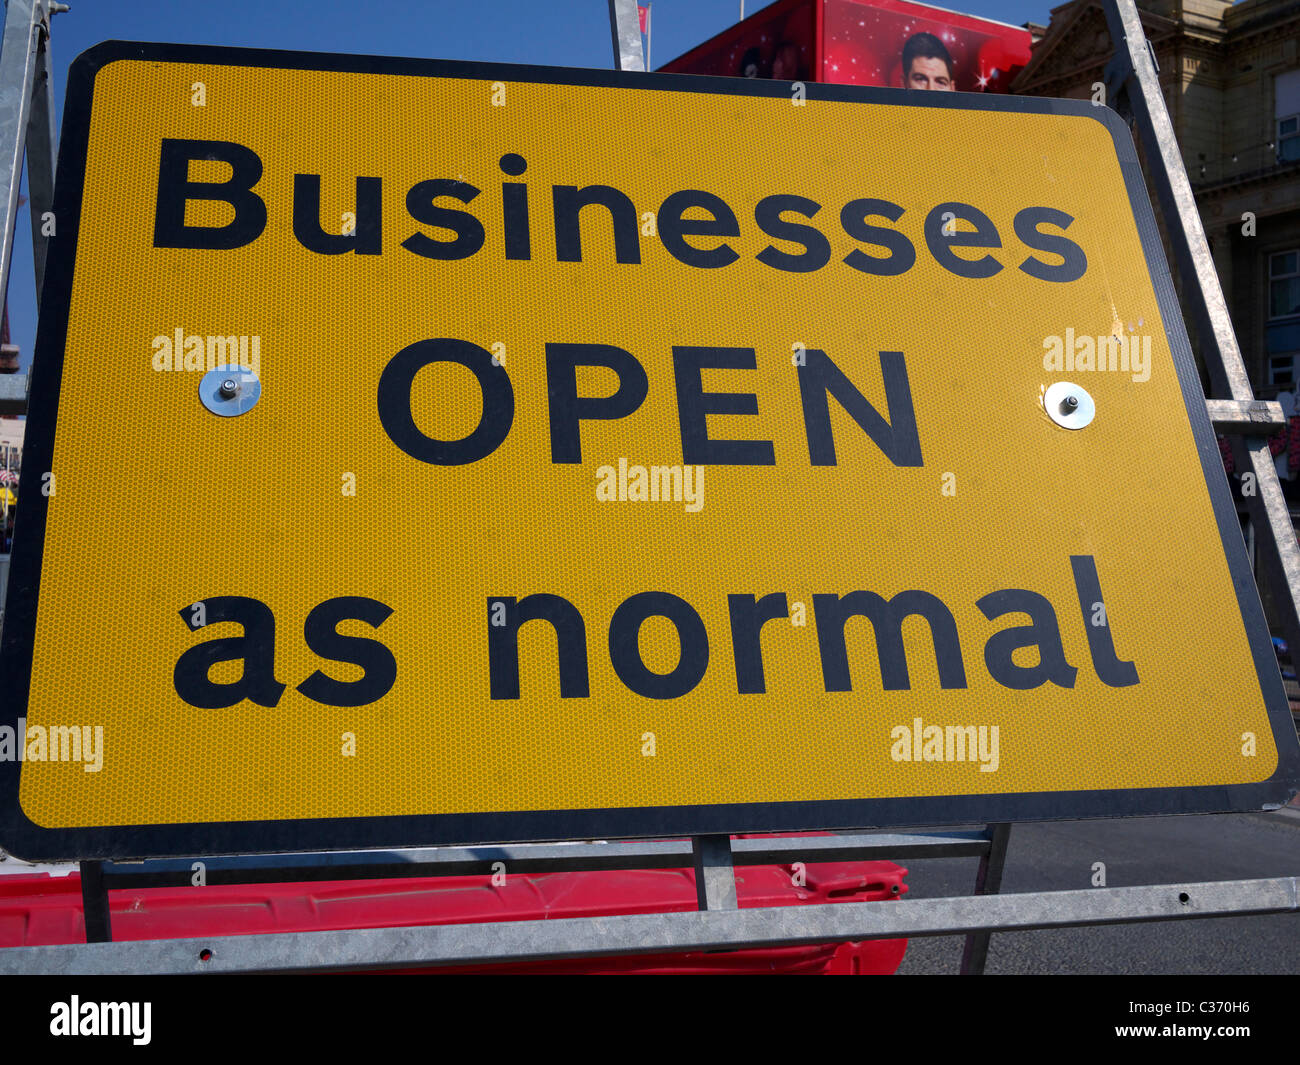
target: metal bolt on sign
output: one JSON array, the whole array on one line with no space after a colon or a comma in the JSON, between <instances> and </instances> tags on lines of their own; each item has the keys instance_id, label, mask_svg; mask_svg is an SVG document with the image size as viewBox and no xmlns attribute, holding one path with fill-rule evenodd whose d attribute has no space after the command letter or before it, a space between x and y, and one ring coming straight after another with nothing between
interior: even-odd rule
<instances>
[{"instance_id":1,"label":"metal bolt on sign","mask_svg":"<svg viewBox=\"0 0 1300 1065\"><path fill-rule=\"evenodd\" d=\"M1046 390L1043 400L1045 409L1052 421L1064 428L1074 430L1082 429L1092 422L1095 415L1095 404L1089 393L1081 387L1070 382L1056 382Z\"/></svg>"},{"instance_id":2,"label":"metal bolt on sign","mask_svg":"<svg viewBox=\"0 0 1300 1065\"><path fill-rule=\"evenodd\" d=\"M234 417L247 412L258 402L261 394L261 383L256 373L237 365L222 365L205 373L199 384L199 395L204 406L213 413L223 417Z\"/></svg>"}]
</instances>

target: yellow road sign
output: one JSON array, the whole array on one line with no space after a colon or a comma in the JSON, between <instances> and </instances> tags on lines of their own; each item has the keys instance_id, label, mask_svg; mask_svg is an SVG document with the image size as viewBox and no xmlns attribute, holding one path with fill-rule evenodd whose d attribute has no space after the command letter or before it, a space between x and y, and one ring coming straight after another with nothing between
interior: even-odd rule
<instances>
[{"instance_id":1,"label":"yellow road sign","mask_svg":"<svg viewBox=\"0 0 1300 1065\"><path fill-rule=\"evenodd\" d=\"M5 685L29 694L5 713L3 846L21 855L79 857L907 824L1256 808L1288 798L1299 778L1295 735L1131 141L1114 113L1088 103L697 78L111 43L82 56L71 78L6 628Z\"/></svg>"}]
</instances>

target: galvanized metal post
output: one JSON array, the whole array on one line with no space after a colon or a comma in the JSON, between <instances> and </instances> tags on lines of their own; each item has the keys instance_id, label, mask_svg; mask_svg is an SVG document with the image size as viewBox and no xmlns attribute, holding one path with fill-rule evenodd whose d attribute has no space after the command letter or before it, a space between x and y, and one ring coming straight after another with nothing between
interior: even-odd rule
<instances>
[{"instance_id":1,"label":"galvanized metal post","mask_svg":"<svg viewBox=\"0 0 1300 1065\"><path fill-rule=\"evenodd\" d=\"M53 201L56 133L48 54L49 21L53 14L68 10L68 5L48 0L8 0L0 46L0 269L0 302L7 292L24 155L26 148L33 242L33 258L38 308L43 289L43 279L48 241L45 222ZM24 414L27 408L27 375L16 374L0 376L0 415Z\"/></svg>"},{"instance_id":2,"label":"galvanized metal post","mask_svg":"<svg viewBox=\"0 0 1300 1065\"><path fill-rule=\"evenodd\" d=\"M29 201L37 307L41 301L49 236L57 222L52 215L57 139L52 80L50 74L49 17L58 11L67 9L65 4L50 4L48 15L37 24L36 32L39 42L30 90L30 113L27 129L26 149Z\"/></svg>"},{"instance_id":3,"label":"galvanized metal post","mask_svg":"<svg viewBox=\"0 0 1300 1065\"><path fill-rule=\"evenodd\" d=\"M639 17L636 0L609 0L609 9L615 65L618 70L644 71L646 67L642 47L639 25Z\"/></svg>"},{"instance_id":4,"label":"galvanized metal post","mask_svg":"<svg viewBox=\"0 0 1300 1065\"><path fill-rule=\"evenodd\" d=\"M974 895L999 894L1001 885L1011 828L1010 823L998 823L986 826L991 849L979 859ZM987 931L977 931L966 937L960 971L962 975L984 975L991 933Z\"/></svg>"},{"instance_id":5,"label":"galvanized metal post","mask_svg":"<svg viewBox=\"0 0 1300 1065\"><path fill-rule=\"evenodd\" d=\"M705 835L692 838L693 856L698 905L699 910L724 910L737 908L737 896L730 836L724 835Z\"/></svg>"},{"instance_id":6,"label":"galvanized metal post","mask_svg":"<svg viewBox=\"0 0 1300 1065\"><path fill-rule=\"evenodd\" d=\"M26 138L32 109L32 98L39 71L45 70L48 86L48 70L43 58L50 14L55 10L66 10L65 6L52 4L47 0L8 0L3 35L0 39L0 160L0 241L0 298L7 291L7 287ZM52 121L52 109L45 107L47 122Z\"/></svg>"}]
</instances>

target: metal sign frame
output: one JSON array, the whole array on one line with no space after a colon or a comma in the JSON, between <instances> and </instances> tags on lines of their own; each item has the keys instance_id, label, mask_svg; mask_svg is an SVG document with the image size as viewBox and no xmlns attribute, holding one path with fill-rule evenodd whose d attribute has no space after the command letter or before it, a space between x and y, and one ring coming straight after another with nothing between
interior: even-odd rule
<instances>
[{"instance_id":1,"label":"metal sign frame","mask_svg":"<svg viewBox=\"0 0 1300 1065\"><path fill-rule=\"evenodd\" d=\"M421 966L817 942L969 932L963 972L981 972L990 932L1300 911L1300 877L997 896L1010 826L997 824L982 836L886 836L730 841L726 836L692 840L690 847L699 887L701 913L385 929L132 943L93 942L109 938L107 889L185 882L189 866L174 862L117 865L83 861L88 944L0 950L0 972L63 974L249 972ZM1300 589L1300 556L1265 438L1285 422L1278 404L1253 399L1133 0L1101 0L1118 50L1109 79L1112 104L1124 111L1132 101L1168 229L1217 390L1233 398L1204 401L1215 430L1232 436L1235 452L1256 470L1261 490L1253 514L1269 560L1289 587L1287 628L1300 632L1295 610ZM764 861L934 857L978 854L981 859L975 897L832 906L728 911L735 904L731 865ZM215 883L324 879L347 875L384 875L482 872L503 859L517 870L680 867L688 860L682 843L497 847L390 854L335 854L218 859L208 863ZM621 19L635 18L635 0L610 0L611 22Z\"/></svg>"},{"instance_id":2,"label":"metal sign frame","mask_svg":"<svg viewBox=\"0 0 1300 1065\"><path fill-rule=\"evenodd\" d=\"M1264 809L1300 786L1300 750L1265 622L1134 144L1117 113L1084 101L971 94L903 93L898 90L808 83L806 100L1071 116L1101 122L1112 138L1156 295L1255 667L1280 762L1269 781L1238 785L707 805L46 829L27 819L19 803L20 762L0 762L0 820L5 845L19 856L44 860L159 857L176 855L468 844L484 840L523 841L810 830L816 828L877 828ZM788 85L771 81L140 43L106 42L82 54L70 69L55 200L59 228L51 247L33 375L30 416L20 494L24 501L10 574L11 602L0 647L0 670L14 689L13 719L24 711L31 676L48 498L41 492L40 473L52 466L96 72L119 59L270 68L392 74L788 99Z\"/></svg>"}]
</instances>

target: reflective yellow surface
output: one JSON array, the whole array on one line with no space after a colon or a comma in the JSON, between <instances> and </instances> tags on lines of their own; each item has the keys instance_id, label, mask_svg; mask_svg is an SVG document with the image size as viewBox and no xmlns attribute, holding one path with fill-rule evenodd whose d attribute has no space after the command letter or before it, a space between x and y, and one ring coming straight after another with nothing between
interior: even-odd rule
<instances>
[{"instance_id":1,"label":"reflective yellow surface","mask_svg":"<svg viewBox=\"0 0 1300 1065\"><path fill-rule=\"evenodd\" d=\"M103 725L103 767L27 762L20 787L24 812L42 826L88 826L1219 785L1267 779L1277 757L1148 270L1108 131L1090 118L531 84L468 80L116 61L98 73L61 395L28 725ZM382 428L375 399L383 367L408 344L445 336L500 353L516 399L513 426L500 448L473 464L439 467L405 455ZM259 155L268 226L251 244L226 251L153 247L161 139L233 140ZM704 370L706 391L754 394L758 415L710 415L713 438L772 441L773 465L705 467L702 503L600 500L601 468L683 464L673 345L754 348L755 370ZM687 266L639 229L640 263L616 263L608 211L583 209L583 262L556 261L552 185L617 187L647 220L675 190L709 190L736 212L739 236L686 238L702 249L727 241L740 258L717 270ZM846 628L853 692L825 691L812 597L863 590L889 598L913 588L937 595L956 619L967 687L942 689L926 622L904 622L910 689L884 691L871 626L860 618ZM190 630L178 612L210 596L255 596L274 613L279 705L197 709L177 696L172 669L187 648L241 629ZM811 466L794 352L821 349L888 420L879 351L903 351L924 463L896 467L832 398L836 466ZM691 692L672 700L635 695L613 671L609 619L627 597L653 589L682 597L702 618L709 640L708 670ZM649 377L646 401L625 419L583 421L581 463L552 464L545 344L610 344L633 354ZM313 655L302 634L308 611L333 596L370 596L393 610L379 629L348 621L339 631L382 641L397 661L397 682L379 702L352 708L321 705L295 690L316 669L345 682L361 670ZM555 637L543 621L520 631L521 698L489 698L489 601L537 593L564 596L585 619L590 696L560 698ZM984 664L987 639L1025 616L987 620L975 601L999 589L1031 589L1052 603L1076 684L1010 691ZM154 337L258 336L263 397L247 415L219 419L198 401L199 372L154 369ZM383 253L323 255L305 249L292 234L293 174L321 174L321 226L339 233L361 175L383 179ZM400 246L414 232L451 239L407 214L406 191L430 178L460 179L483 191L464 209L485 226L484 248L462 261L430 260ZM831 241L830 263L807 274L774 269L754 258L770 243L752 214L761 198L784 192L822 205L812 224ZM923 219L945 201L975 205L995 224L1003 246L987 249L1004 267L989 279L957 277L927 251ZM859 243L839 226L840 207L863 196L905 207L894 228L916 248L916 265L897 277L867 275L841 262ZM1078 282L1047 283L1016 268L1032 253L1012 230L1015 213L1033 205L1065 211L1089 265ZM472 431L482 407L472 375L442 364L418 373L410 399L418 428L449 441ZM1150 339L1151 375L1044 370L1045 337L1110 334L1117 327ZM726 597L784 592L795 616L763 627L766 694L738 694ZM999 764L892 758L896 727L998 726ZM1109 687L1093 668L1070 556L1094 557L1116 654L1139 671L1138 685ZM507 261L502 240L501 182L529 183L532 259ZM1087 429L1067 432L1046 416L1041 391L1062 378L1086 387L1098 412ZM679 659L676 632L658 617L640 630L645 666L667 674ZM618 384L611 370L579 370L579 395L608 396ZM189 225L223 226L229 206L191 201ZM191 181L223 181L229 167L193 163ZM497 161L511 151L528 160L523 177L504 176ZM231 683L241 670L228 663L211 680Z\"/></svg>"}]
</instances>

